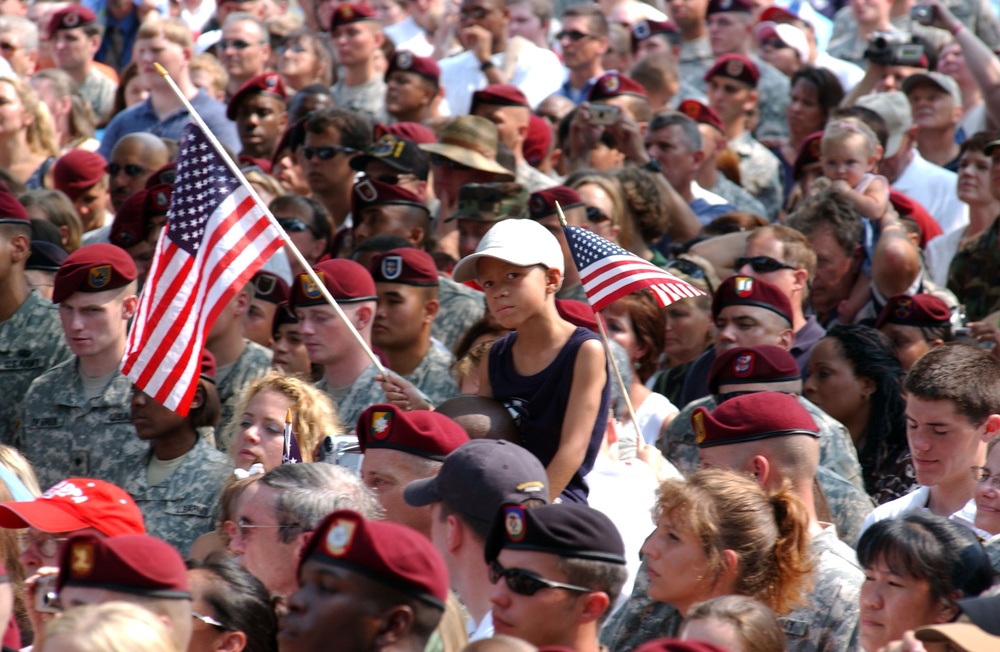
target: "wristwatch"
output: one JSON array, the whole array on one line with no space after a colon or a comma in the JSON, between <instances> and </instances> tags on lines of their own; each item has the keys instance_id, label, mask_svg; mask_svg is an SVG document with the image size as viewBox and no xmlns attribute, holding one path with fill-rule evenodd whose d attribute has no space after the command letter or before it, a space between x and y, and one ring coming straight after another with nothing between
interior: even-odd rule
<instances>
[{"instance_id":1,"label":"wristwatch","mask_svg":"<svg viewBox=\"0 0 1000 652\"><path fill-rule=\"evenodd\" d=\"M651 158L648 162L641 166L643 170L654 173L662 173L662 167L658 160Z\"/></svg>"},{"instance_id":2,"label":"wristwatch","mask_svg":"<svg viewBox=\"0 0 1000 652\"><path fill-rule=\"evenodd\" d=\"M480 70L485 73L490 69L495 67L495 64L489 59L488 59L480 64Z\"/></svg>"}]
</instances>

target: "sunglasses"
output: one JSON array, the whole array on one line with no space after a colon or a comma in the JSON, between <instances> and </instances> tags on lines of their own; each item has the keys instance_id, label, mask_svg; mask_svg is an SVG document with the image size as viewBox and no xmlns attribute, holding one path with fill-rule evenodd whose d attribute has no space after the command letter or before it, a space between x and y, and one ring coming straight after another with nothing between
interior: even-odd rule
<instances>
[{"instance_id":1,"label":"sunglasses","mask_svg":"<svg viewBox=\"0 0 1000 652\"><path fill-rule=\"evenodd\" d=\"M714 294L714 289L704 269L696 263L686 259L680 258L668 261L664 268L668 270L675 269L685 275L697 280L705 281L709 294Z\"/></svg>"},{"instance_id":2,"label":"sunglasses","mask_svg":"<svg viewBox=\"0 0 1000 652\"><path fill-rule=\"evenodd\" d=\"M598 224L611 221L610 217L600 209L592 206L587 206L586 211L586 217L588 221L594 224Z\"/></svg>"},{"instance_id":3,"label":"sunglasses","mask_svg":"<svg viewBox=\"0 0 1000 652\"><path fill-rule=\"evenodd\" d=\"M769 47L773 49L780 49L791 48L782 41L778 39L767 39L760 42L760 47Z\"/></svg>"},{"instance_id":4,"label":"sunglasses","mask_svg":"<svg viewBox=\"0 0 1000 652\"><path fill-rule=\"evenodd\" d=\"M473 168L447 158L439 154L431 154L431 163L435 166L446 167L457 170L469 170Z\"/></svg>"},{"instance_id":5,"label":"sunglasses","mask_svg":"<svg viewBox=\"0 0 1000 652\"><path fill-rule=\"evenodd\" d=\"M315 157L322 161L330 160L339 153L351 154L359 152L359 150L352 148L340 146L325 146L321 147L302 147L302 154L305 160L311 160Z\"/></svg>"},{"instance_id":6,"label":"sunglasses","mask_svg":"<svg viewBox=\"0 0 1000 652\"><path fill-rule=\"evenodd\" d=\"M127 164L123 166L117 163L109 163L106 167L106 172L111 176L115 176L123 170L128 177L135 178L147 172L147 169L134 164Z\"/></svg>"},{"instance_id":7,"label":"sunglasses","mask_svg":"<svg viewBox=\"0 0 1000 652\"><path fill-rule=\"evenodd\" d=\"M229 49L240 51L244 50L254 45L261 45L264 43L252 43L238 39L232 40L221 40L219 43L219 48L223 51Z\"/></svg>"},{"instance_id":8,"label":"sunglasses","mask_svg":"<svg viewBox=\"0 0 1000 652\"><path fill-rule=\"evenodd\" d=\"M515 568L503 568L498 562L494 561L490 564L489 575L490 584L496 584L502 577L505 581L507 586L513 593L524 596L532 596L540 590L547 588L562 589L582 593L593 593L593 589L547 580L529 571Z\"/></svg>"},{"instance_id":9,"label":"sunglasses","mask_svg":"<svg viewBox=\"0 0 1000 652\"><path fill-rule=\"evenodd\" d=\"M737 271L748 264L755 273L765 273L774 272L782 269L795 270L796 268L766 256L758 256L754 257L738 257L735 261L735 268Z\"/></svg>"},{"instance_id":10,"label":"sunglasses","mask_svg":"<svg viewBox=\"0 0 1000 652\"><path fill-rule=\"evenodd\" d=\"M557 34L555 38L559 41L568 40L572 42L577 42L586 38L597 38L592 34L585 33L575 30L571 30L569 31L562 31Z\"/></svg>"},{"instance_id":11,"label":"sunglasses","mask_svg":"<svg viewBox=\"0 0 1000 652\"><path fill-rule=\"evenodd\" d=\"M296 233L308 231L316 235L313 227L300 219L296 218L290 218L276 217L276 220L281 228L285 230L286 233Z\"/></svg>"}]
</instances>

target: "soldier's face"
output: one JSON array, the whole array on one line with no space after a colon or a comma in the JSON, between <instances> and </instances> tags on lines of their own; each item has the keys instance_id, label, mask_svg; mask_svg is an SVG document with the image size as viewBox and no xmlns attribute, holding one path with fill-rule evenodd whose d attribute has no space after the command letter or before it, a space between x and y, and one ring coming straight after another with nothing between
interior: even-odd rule
<instances>
[{"instance_id":1,"label":"soldier's face","mask_svg":"<svg viewBox=\"0 0 1000 652\"><path fill-rule=\"evenodd\" d=\"M429 538L431 533L431 507L412 507L403 499L403 491L410 482L427 477L418 471L423 467L416 464L413 456L405 452L382 448L371 448L366 451L362 462L361 474L364 484L375 492L385 511L386 520L408 526L422 533Z\"/></svg>"},{"instance_id":2,"label":"soldier's face","mask_svg":"<svg viewBox=\"0 0 1000 652\"><path fill-rule=\"evenodd\" d=\"M277 308L276 304L260 299L254 299L250 304L243 318L243 325L244 335L251 340L266 347L270 347L272 343L271 329Z\"/></svg>"},{"instance_id":3,"label":"soldier's face","mask_svg":"<svg viewBox=\"0 0 1000 652\"><path fill-rule=\"evenodd\" d=\"M147 441L155 440L165 435L171 435L185 426L186 418L169 409L148 395L137 387L133 385L133 393L131 401L131 419L140 440Z\"/></svg>"},{"instance_id":4,"label":"soldier's face","mask_svg":"<svg viewBox=\"0 0 1000 652\"><path fill-rule=\"evenodd\" d=\"M128 297L122 296L123 292L121 288L99 292L77 292L62 301L59 305L59 313L66 341L73 353L80 357L91 357L113 350L124 342L127 323L134 313L136 301L134 296Z\"/></svg>"},{"instance_id":5,"label":"soldier's face","mask_svg":"<svg viewBox=\"0 0 1000 652\"><path fill-rule=\"evenodd\" d=\"M428 338L430 325L437 313L438 304L430 288L418 287L396 283L376 283L378 301L372 333L373 344L389 351L411 348L419 342Z\"/></svg>"},{"instance_id":6,"label":"soldier's face","mask_svg":"<svg viewBox=\"0 0 1000 652\"><path fill-rule=\"evenodd\" d=\"M301 334L297 324L281 324L275 332L273 348L274 357L272 362L275 368L288 374L308 375L310 371L310 362L308 353L303 343Z\"/></svg>"},{"instance_id":7,"label":"soldier's face","mask_svg":"<svg viewBox=\"0 0 1000 652\"><path fill-rule=\"evenodd\" d=\"M715 320L717 329L716 350L721 351L738 346L776 345L788 349L791 342L791 329L789 324L776 313L766 308L744 305L733 305L722 309Z\"/></svg>"},{"instance_id":8,"label":"soldier's face","mask_svg":"<svg viewBox=\"0 0 1000 652\"><path fill-rule=\"evenodd\" d=\"M396 116L419 110L429 105L434 96L434 91L430 83L422 76L411 72L395 70L387 77L386 99L385 103L387 112L391 115Z\"/></svg>"},{"instance_id":9,"label":"soldier's face","mask_svg":"<svg viewBox=\"0 0 1000 652\"><path fill-rule=\"evenodd\" d=\"M311 363L323 365L333 364L342 360L356 345L351 339L346 326L333 309L328 306L297 307L295 311L299 321L299 330ZM366 302L362 304L346 304L341 306L346 316L350 319L357 329L363 332L371 321L372 303Z\"/></svg>"},{"instance_id":10,"label":"soldier's face","mask_svg":"<svg viewBox=\"0 0 1000 652\"><path fill-rule=\"evenodd\" d=\"M287 115L284 102L277 98L261 93L244 99L240 104L237 113L236 122L240 139L243 146L242 153L249 156L269 159L286 125Z\"/></svg>"}]
</instances>

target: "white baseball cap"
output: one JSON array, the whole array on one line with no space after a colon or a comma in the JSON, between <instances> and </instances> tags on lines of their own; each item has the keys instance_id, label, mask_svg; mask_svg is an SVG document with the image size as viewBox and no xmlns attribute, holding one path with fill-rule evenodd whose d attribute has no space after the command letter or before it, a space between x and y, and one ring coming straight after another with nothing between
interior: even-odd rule
<instances>
[{"instance_id":1,"label":"white baseball cap","mask_svg":"<svg viewBox=\"0 0 1000 652\"><path fill-rule=\"evenodd\" d=\"M771 35L776 35L778 39L789 47L796 51L802 64L807 64L809 60L809 47L806 35L800 28L790 24L765 21L758 24L754 30L754 34L759 42Z\"/></svg>"},{"instance_id":2,"label":"white baseball cap","mask_svg":"<svg viewBox=\"0 0 1000 652\"><path fill-rule=\"evenodd\" d=\"M562 276L565 270L562 250L558 241L549 230L534 220L513 218L499 221L485 234L477 247L476 252L460 260L453 269L453 280L457 282L467 282L477 278L477 262L480 258L487 257L498 259L513 265L526 267L540 264L550 269L557 269Z\"/></svg>"}]
</instances>

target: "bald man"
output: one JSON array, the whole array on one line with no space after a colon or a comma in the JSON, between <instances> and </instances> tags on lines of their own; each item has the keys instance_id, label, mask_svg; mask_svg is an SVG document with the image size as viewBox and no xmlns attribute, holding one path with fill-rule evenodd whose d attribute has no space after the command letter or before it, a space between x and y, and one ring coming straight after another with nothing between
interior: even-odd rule
<instances>
[{"instance_id":1,"label":"bald man","mask_svg":"<svg viewBox=\"0 0 1000 652\"><path fill-rule=\"evenodd\" d=\"M491 398L473 395L462 395L451 398L436 407L437 412L452 419L464 429L471 439L483 439L487 438L519 443L519 435L512 416L501 403Z\"/></svg>"},{"instance_id":2,"label":"bald man","mask_svg":"<svg viewBox=\"0 0 1000 652\"><path fill-rule=\"evenodd\" d=\"M125 199L131 194L143 189L153 173L170 161L170 151L162 139L149 133L135 132L122 137L115 145L112 150L108 165L109 185L112 203L117 212Z\"/></svg>"}]
</instances>

